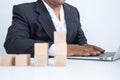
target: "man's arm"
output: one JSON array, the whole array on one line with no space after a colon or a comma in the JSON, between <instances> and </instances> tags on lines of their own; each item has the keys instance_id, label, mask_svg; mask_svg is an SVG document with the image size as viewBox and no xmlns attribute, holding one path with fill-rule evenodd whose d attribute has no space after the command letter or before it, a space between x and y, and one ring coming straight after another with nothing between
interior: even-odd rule
<instances>
[{"instance_id":1,"label":"man's arm","mask_svg":"<svg viewBox=\"0 0 120 80\"><path fill-rule=\"evenodd\" d=\"M46 41L40 40L35 40L31 39L30 33L31 33L30 31L29 24L26 17L25 17L24 13L21 12L19 8L14 6L13 11L12 25L9 27L8 32L5 43L4 42L4 46L8 54L13 54L26 53L30 53L32 56L33 58L34 54L34 43L42 43ZM46 42L49 43L51 46L52 42L51 42Z\"/></svg>"},{"instance_id":2,"label":"man's arm","mask_svg":"<svg viewBox=\"0 0 120 80\"><path fill-rule=\"evenodd\" d=\"M100 54L104 52L105 50L99 47L93 45L87 44L87 40L83 31L81 28L80 19L79 13L77 9L76 8L78 18L77 22L78 20L77 24L78 23L77 35L75 41L76 44L69 44L67 47L67 52L68 54L66 55L71 56L75 55L86 56L95 56Z\"/></svg>"}]
</instances>

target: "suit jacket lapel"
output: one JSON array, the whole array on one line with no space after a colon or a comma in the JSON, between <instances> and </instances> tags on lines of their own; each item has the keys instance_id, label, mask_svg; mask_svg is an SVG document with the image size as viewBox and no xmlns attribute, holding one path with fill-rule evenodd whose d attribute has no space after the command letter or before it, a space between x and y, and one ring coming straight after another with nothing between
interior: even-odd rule
<instances>
[{"instance_id":1,"label":"suit jacket lapel","mask_svg":"<svg viewBox=\"0 0 120 80\"><path fill-rule=\"evenodd\" d=\"M38 19L39 22L42 26L48 35L51 39L52 41L54 38L54 34L53 36L55 29L55 28L52 21L50 16L46 8L41 0L38 0L36 4L36 10L39 14Z\"/></svg>"}]
</instances>

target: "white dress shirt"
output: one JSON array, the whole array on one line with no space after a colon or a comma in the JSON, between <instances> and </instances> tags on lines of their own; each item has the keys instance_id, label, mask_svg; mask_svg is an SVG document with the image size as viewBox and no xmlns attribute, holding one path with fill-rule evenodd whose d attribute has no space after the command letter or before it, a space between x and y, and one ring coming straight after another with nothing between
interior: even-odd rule
<instances>
[{"instance_id":1,"label":"white dress shirt","mask_svg":"<svg viewBox=\"0 0 120 80\"><path fill-rule=\"evenodd\" d=\"M44 0L42 0L50 15L55 28L58 33L60 31L67 32L65 19L64 14L64 10L62 5L61 4L60 13L60 20L58 19L53 10ZM55 46L56 45L52 44L49 49L49 53L48 51L49 55L50 56L54 56L55 52Z\"/></svg>"}]
</instances>

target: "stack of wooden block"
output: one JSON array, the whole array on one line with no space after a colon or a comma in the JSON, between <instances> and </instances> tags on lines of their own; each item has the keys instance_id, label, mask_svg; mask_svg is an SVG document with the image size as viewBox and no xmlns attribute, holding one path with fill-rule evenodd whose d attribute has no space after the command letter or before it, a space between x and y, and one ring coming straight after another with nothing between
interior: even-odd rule
<instances>
[{"instance_id":1,"label":"stack of wooden block","mask_svg":"<svg viewBox=\"0 0 120 80\"><path fill-rule=\"evenodd\" d=\"M48 43L35 43L34 48L34 55L35 55L34 59L35 61L34 62L35 66L47 66L48 64Z\"/></svg>"},{"instance_id":2,"label":"stack of wooden block","mask_svg":"<svg viewBox=\"0 0 120 80\"><path fill-rule=\"evenodd\" d=\"M54 37L55 51L55 66L65 66L67 61L66 62L67 58L66 60L67 56L67 48L66 37L66 33L64 32L54 32Z\"/></svg>"}]
</instances>

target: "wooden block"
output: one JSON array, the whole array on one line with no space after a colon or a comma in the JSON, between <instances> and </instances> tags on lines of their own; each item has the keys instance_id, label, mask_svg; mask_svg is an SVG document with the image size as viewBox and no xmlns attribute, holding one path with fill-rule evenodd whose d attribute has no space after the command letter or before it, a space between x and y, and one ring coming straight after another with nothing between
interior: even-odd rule
<instances>
[{"instance_id":1,"label":"wooden block","mask_svg":"<svg viewBox=\"0 0 120 80\"><path fill-rule=\"evenodd\" d=\"M15 65L18 66L26 66L30 65L30 56L31 58L30 54L18 54L20 55L16 55L15 58Z\"/></svg>"},{"instance_id":2,"label":"wooden block","mask_svg":"<svg viewBox=\"0 0 120 80\"><path fill-rule=\"evenodd\" d=\"M66 43L66 33L64 32L54 32L54 43Z\"/></svg>"},{"instance_id":3,"label":"wooden block","mask_svg":"<svg viewBox=\"0 0 120 80\"><path fill-rule=\"evenodd\" d=\"M67 58L66 60L67 54L67 44L65 43L58 43L60 44L55 44L55 66L65 66L66 64L66 62Z\"/></svg>"},{"instance_id":4,"label":"wooden block","mask_svg":"<svg viewBox=\"0 0 120 80\"><path fill-rule=\"evenodd\" d=\"M11 66L15 65L15 55L1 55L0 58L0 66Z\"/></svg>"},{"instance_id":5,"label":"wooden block","mask_svg":"<svg viewBox=\"0 0 120 80\"><path fill-rule=\"evenodd\" d=\"M48 43L35 43L34 46L34 54L37 55L48 55Z\"/></svg>"},{"instance_id":6,"label":"wooden block","mask_svg":"<svg viewBox=\"0 0 120 80\"><path fill-rule=\"evenodd\" d=\"M66 60L67 56L65 55L56 55L55 58L55 66L65 66L67 62L67 58Z\"/></svg>"},{"instance_id":7,"label":"wooden block","mask_svg":"<svg viewBox=\"0 0 120 80\"><path fill-rule=\"evenodd\" d=\"M34 53L35 55L34 59L35 63L34 61L36 67L37 66L47 66L48 64L48 43L35 43L35 47L34 51L35 51Z\"/></svg>"},{"instance_id":8,"label":"wooden block","mask_svg":"<svg viewBox=\"0 0 120 80\"><path fill-rule=\"evenodd\" d=\"M36 55L34 59L35 63L34 61L35 66L47 66L48 64L48 56L44 55Z\"/></svg>"},{"instance_id":9,"label":"wooden block","mask_svg":"<svg viewBox=\"0 0 120 80\"><path fill-rule=\"evenodd\" d=\"M67 55L67 44L65 43L59 43L55 44L55 55Z\"/></svg>"}]
</instances>

